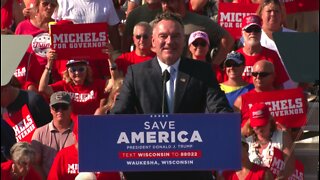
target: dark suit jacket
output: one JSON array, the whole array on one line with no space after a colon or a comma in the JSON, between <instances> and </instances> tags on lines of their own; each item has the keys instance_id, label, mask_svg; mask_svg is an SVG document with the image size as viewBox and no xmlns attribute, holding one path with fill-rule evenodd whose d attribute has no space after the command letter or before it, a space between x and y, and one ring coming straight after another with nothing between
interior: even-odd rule
<instances>
[{"instance_id":1,"label":"dark suit jacket","mask_svg":"<svg viewBox=\"0 0 320 180\"><path fill-rule=\"evenodd\" d=\"M232 108L229 105L224 93L220 89L219 85L215 77L214 73L209 65L203 62L193 60L186 58L181 58L177 76L176 85L175 96L174 113L201 113L208 112L212 113L225 112L233 112ZM162 84L162 77L161 68L156 58L151 59L151 60L141 63L129 66L125 80L119 95L116 100L115 106L111 111L112 114L132 114L136 113L147 114L156 114L161 113L162 107L162 93L163 89ZM184 180L188 179L193 180L212 179L212 176L210 172L204 172L194 171L192 172L161 172L125 173L127 180L137 179L138 180L147 179L145 180L162 179L167 180L171 179L178 180Z\"/></svg>"}]
</instances>

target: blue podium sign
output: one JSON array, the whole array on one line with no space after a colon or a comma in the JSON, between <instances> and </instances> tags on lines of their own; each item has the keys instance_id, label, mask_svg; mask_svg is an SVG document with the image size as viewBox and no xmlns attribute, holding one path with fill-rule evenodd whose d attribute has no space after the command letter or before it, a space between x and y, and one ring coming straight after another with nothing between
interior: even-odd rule
<instances>
[{"instance_id":1,"label":"blue podium sign","mask_svg":"<svg viewBox=\"0 0 320 180\"><path fill-rule=\"evenodd\" d=\"M86 171L104 172L111 171L174 171L207 170L229 170L241 168L241 160L240 113L224 113L222 114L182 114L148 115L116 115L94 116L79 116L79 169L81 172Z\"/></svg>"}]
</instances>

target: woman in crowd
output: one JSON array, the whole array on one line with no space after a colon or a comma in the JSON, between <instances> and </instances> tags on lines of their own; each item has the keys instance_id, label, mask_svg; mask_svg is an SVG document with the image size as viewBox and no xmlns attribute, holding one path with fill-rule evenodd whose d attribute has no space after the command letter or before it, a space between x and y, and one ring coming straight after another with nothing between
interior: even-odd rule
<instances>
[{"instance_id":1,"label":"woman in crowd","mask_svg":"<svg viewBox=\"0 0 320 180\"><path fill-rule=\"evenodd\" d=\"M262 4L266 2L263 0L234 0L231 2L235 3L239 3L254 4ZM283 25L286 25L286 20L287 14L286 16L286 11L284 3L281 2L281 10L282 8L281 12L283 15L282 21Z\"/></svg>"},{"instance_id":2,"label":"woman in crowd","mask_svg":"<svg viewBox=\"0 0 320 180\"><path fill-rule=\"evenodd\" d=\"M188 44L190 57L195 60L201 60L199 61L209 62L208 59L208 53L210 44L208 35L206 32L200 31L196 31L192 33L191 33L189 37ZM218 82L222 82L225 80L225 76L223 72L220 68L219 65L212 65L212 68L216 75Z\"/></svg>"},{"instance_id":3,"label":"woman in crowd","mask_svg":"<svg viewBox=\"0 0 320 180\"><path fill-rule=\"evenodd\" d=\"M1 180L21 180L19 179L28 180L41 180L41 178L32 167L31 164L34 162L35 158L35 152L34 150L28 142L23 142L21 141L15 144L14 144L10 150L11 160L7 161L8 162L1 163Z\"/></svg>"},{"instance_id":4,"label":"woman in crowd","mask_svg":"<svg viewBox=\"0 0 320 180\"><path fill-rule=\"evenodd\" d=\"M253 163L249 160L248 154L249 146L247 142L246 141L245 137L241 136L241 165L242 166L240 170L234 171L224 171L221 176L218 177L218 180L268 180L273 179L273 176L269 169Z\"/></svg>"},{"instance_id":5,"label":"woman in crowd","mask_svg":"<svg viewBox=\"0 0 320 180\"><path fill-rule=\"evenodd\" d=\"M33 35L33 41L26 52L26 53L18 66L16 70L15 75L18 79L21 85L22 89L31 90L37 91L40 78L43 71L47 62L46 52L47 52L50 45L50 36L48 32L49 28L48 22L54 21L51 17L54 11L57 6L57 0L36 0L33 7L34 13L30 17L30 19L27 19L18 24L16 29L15 34L20 35Z\"/></svg>"},{"instance_id":6,"label":"woman in crowd","mask_svg":"<svg viewBox=\"0 0 320 180\"><path fill-rule=\"evenodd\" d=\"M272 160L275 154L275 148L279 149L282 153L284 164L283 169L277 174L276 179L280 179L284 178L286 179L291 176L294 171L295 165L295 158L291 148L292 148L292 141L291 137L288 132L284 131L277 130L276 124L274 118L270 114L269 107L262 103L256 103L251 107L250 112L250 125L253 129L253 135L248 137L247 141L249 145L249 157L250 161L256 164L266 167L270 168Z\"/></svg>"},{"instance_id":7,"label":"woman in crowd","mask_svg":"<svg viewBox=\"0 0 320 180\"><path fill-rule=\"evenodd\" d=\"M245 66L245 59L244 57L241 53L233 51L229 53L228 52L226 60L224 62L225 72L228 77L228 80L223 82L224 83L220 83L220 87L225 93L231 107L233 107L234 102L238 96L245 93L254 88L254 85L248 83L242 79L242 74L244 70Z\"/></svg>"},{"instance_id":8,"label":"woman in crowd","mask_svg":"<svg viewBox=\"0 0 320 180\"><path fill-rule=\"evenodd\" d=\"M262 26L261 45L263 46L278 52L276 45L273 39L273 33L276 32L294 32L296 31L283 27L283 21L285 17L283 13L283 7L280 2L279 0L264 0L259 6L257 10L257 15L261 17L262 21Z\"/></svg>"},{"instance_id":9,"label":"woman in crowd","mask_svg":"<svg viewBox=\"0 0 320 180\"><path fill-rule=\"evenodd\" d=\"M49 76L51 72L52 67L55 54L48 52L48 62L42 75L39 85L39 92L44 93L48 97L50 97L52 93L59 91L64 91L69 92L70 96L71 96L73 108L72 112L76 115L83 114L94 114L95 110L100 106L100 101L105 101L107 97L107 93L105 93L105 87L110 81L99 79L92 79L92 71L88 61L84 60L69 60L66 64L66 70L64 71L63 80L54 83L49 85Z\"/></svg>"},{"instance_id":10,"label":"woman in crowd","mask_svg":"<svg viewBox=\"0 0 320 180\"><path fill-rule=\"evenodd\" d=\"M261 39L260 41L262 46L263 46L272 50L276 51L279 55L280 56L279 52L273 38L273 33L276 32L296 32L296 31L283 27L283 22L285 19L284 13L283 12L283 8L279 0L264 0L259 6L257 11L257 15L261 16L262 22L262 30ZM284 83L284 88L286 89L293 88L297 87L297 84L290 79L290 80Z\"/></svg>"},{"instance_id":11,"label":"woman in crowd","mask_svg":"<svg viewBox=\"0 0 320 180\"><path fill-rule=\"evenodd\" d=\"M121 76L114 80L113 85L111 88L110 95L109 93L108 99L105 105L101 106L96 110L94 114L97 115L109 114L111 109L112 109L116 100L116 97L119 95L120 91L121 88L123 84L123 79L125 79Z\"/></svg>"},{"instance_id":12,"label":"woman in crowd","mask_svg":"<svg viewBox=\"0 0 320 180\"><path fill-rule=\"evenodd\" d=\"M55 50L50 48L48 51L54 59L54 60L51 73L51 80L50 82L54 83L63 79L63 74L66 69L66 64L68 61L68 59L63 59L59 57L59 53L58 55ZM110 73L108 70L108 61L107 63L105 59L94 59L94 60L90 62L89 66L91 67L92 71L92 77L95 79L106 79L110 77ZM73 21L69 20L59 20L59 21L54 24L54 25L58 26L63 25L73 25L74 23ZM107 43L106 47L111 47L111 43Z\"/></svg>"}]
</instances>

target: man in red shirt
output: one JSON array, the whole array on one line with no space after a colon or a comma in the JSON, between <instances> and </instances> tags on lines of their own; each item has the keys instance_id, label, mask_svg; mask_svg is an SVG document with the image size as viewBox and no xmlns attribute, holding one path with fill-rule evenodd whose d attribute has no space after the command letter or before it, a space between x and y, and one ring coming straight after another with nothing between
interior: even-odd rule
<instances>
[{"instance_id":1,"label":"man in red shirt","mask_svg":"<svg viewBox=\"0 0 320 180\"><path fill-rule=\"evenodd\" d=\"M250 15L243 18L242 23L242 35L244 39L244 47L237 50L237 52L243 54L246 60L245 63L245 69L242 76L244 80L248 82L248 83L252 83L252 72L253 66L257 61L262 60L266 60L272 62L274 66L275 71L275 75L274 86L278 89L283 88L283 83L290 79L277 53L274 51L264 47L260 45L261 33L261 23L262 21L260 17L256 15Z\"/></svg>"},{"instance_id":2,"label":"man in red shirt","mask_svg":"<svg viewBox=\"0 0 320 180\"><path fill-rule=\"evenodd\" d=\"M257 93L271 91L276 90L274 86L273 86L275 78L275 70L274 65L270 62L266 60L260 60L254 64L252 73L253 79L254 89L253 89L237 98L234 103L234 110L237 111L241 111L241 118L242 118L241 122L242 134L247 136L250 132L246 131L248 130L249 123L248 118L249 120L249 111L247 94Z\"/></svg>"},{"instance_id":3,"label":"man in red shirt","mask_svg":"<svg viewBox=\"0 0 320 180\"><path fill-rule=\"evenodd\" d=\"M133 33L133 41L136 49L130 52L121 54L115 61L118 66L118 69L124 73L122 74L126 74L128 66L134 64L142 62L151 59L155 56L155 53L151 51L152 41L151 43L152 30L151 26L146 22L140 22L134 26Z\"/></svg>"}]
</instances>

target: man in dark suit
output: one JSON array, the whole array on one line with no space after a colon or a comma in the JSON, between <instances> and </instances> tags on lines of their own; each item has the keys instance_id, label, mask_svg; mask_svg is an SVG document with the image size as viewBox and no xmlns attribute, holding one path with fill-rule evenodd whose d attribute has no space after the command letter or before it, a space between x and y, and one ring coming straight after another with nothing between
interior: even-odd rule
<instances>
[{"instance_id":1,"label":"man in dark suit","mask_svg":"<svg viewBox=\"0 0 320 180\"><path fill-rule=\"evenodd\" d=\"M221 91L216 79L209 65L203 62L193 60L181 57L184 46L184 29L180 17L170 12L166 12L157 16L153 24L153 30L152 43L157 55L156 57L148 61L135 65L129 66L128 71L121 90L114 107L111 112L114 114L131 114L135 113L152 114L164 112L169 113L202 113L207 112L211 113L226 112L232 112L224 93ZM193 171L191 172L147 172L125 173L127 180L137 179L155 179L200 180L213 179L210 171Z\"/></svg>"}]
</instances>

